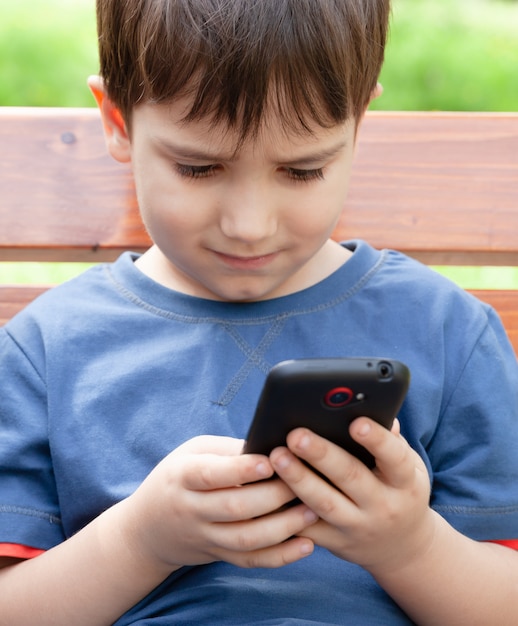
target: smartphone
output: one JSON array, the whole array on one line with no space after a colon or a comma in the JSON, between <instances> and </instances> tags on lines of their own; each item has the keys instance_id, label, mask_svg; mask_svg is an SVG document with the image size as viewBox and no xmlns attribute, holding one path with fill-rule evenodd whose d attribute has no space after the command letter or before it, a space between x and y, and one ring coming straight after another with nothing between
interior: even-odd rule
<instances>
[{"instance_id":1,"label":"smartphone","mask_svg":"<svg viewBox=\"0 0 518 626\"><path fill-rule=\"evenodd\" d=\"M401 362L387 358L371 357L355 358L330 358L300 359L284 361L274 366L269 373L257 404L255 414L248 433L243 452L269 454L274 447L286 445L287 434L294 429L303 426L346 449L371 468L375 465L374 458L365 448L354 441L349 434L349 425L357 417L366 416L375 420L389 430L406 396L410 380L409 368Z\"/></svg>"}]
</instances>

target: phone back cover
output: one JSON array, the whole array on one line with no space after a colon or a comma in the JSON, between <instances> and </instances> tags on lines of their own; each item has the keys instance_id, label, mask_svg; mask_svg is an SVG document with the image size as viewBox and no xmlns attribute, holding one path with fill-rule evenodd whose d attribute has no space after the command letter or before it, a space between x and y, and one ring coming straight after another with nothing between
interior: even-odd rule
<instances>
[{"instance_id":1,"label":"phone back cover","mask_svg":"<svg viewBox=\"0 0 518 626\"><path fill-rule=\"evenodd\" d=\"M369 466L373 466L373 458L364 448L352 440L349 434L349 424L358 416L368 416L389 429L404 400L410 380L409 370L404 364L390 359L374 358L308 359L285 361L272 368L257 405L256 412L247 439L244 451L268 455L274 447L286 445L286 437L291 430L303 426L332 441L354 454ZM343 407L329 407L324 399L331 390L349 388L352 393L352 400ZM391 372L386 376L386 364Z\"/></svg>"}]
</instances>

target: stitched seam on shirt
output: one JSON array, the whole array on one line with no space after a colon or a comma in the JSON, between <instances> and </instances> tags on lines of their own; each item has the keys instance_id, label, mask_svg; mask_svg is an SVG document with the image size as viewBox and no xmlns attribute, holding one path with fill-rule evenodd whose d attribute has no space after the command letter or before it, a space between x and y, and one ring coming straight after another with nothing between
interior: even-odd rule
<instances>
[{"instance_id":1,"label":"stitched seam on shirt","mask_svg":"<svg viewBox=\"0 0 518 626\"><path fill-rule=\"evenodd\" d=\"M484 516L489 514L504 515L513 515L518 513L518 504L516 505L490 507L472 507L452 505L433 505L432 509L439 513L443 512L473 516Z\"/></svg>"},{"instance_id":2,"label":"stitched seam on shirt","mask_svg":"<svg viewBox=\"0 0 518 626\"><path fill-rule=\"evenodd\" d=\"M0 505L0 514L11 514L20 515L37 518L42 520L47 521L52 524L61 524L61 520L59 517L34 509L24 507L20 507L8 505Z\"/></svg>"},{"instance_id":3,"label":"stitched seam on shirt","mask_svg":"<svg viewBox=\"0 0 518 626\"><path fill-rule=\"evenodd\" d=\"M264 361L264 355L270 346L281 333L285 323L285 317L279 317L267 331L257 347L253 350L234 329L232 325L228 324L223 325L225 329L236 342L239 348L247 358L237 373L229 383L218 400L214 403L222 407L228 405L239 391L245 381L252 370L256 367L266 375L272 365Z\"/></svg>"},{"instance_id":4,"label":"stitched seam on shirt","mask_svg":"<svg viewBox=\"0 0 518 626\"><path fill-rule=\"evenodd\" d=\"M272 343L281 333L284 327L287 318L281 314L275 319L262 338L258 345L254 348L237 332L234 325L230 323L221 324L222 326L235 342L242 353L258 367L267 373L272 365L269 363L265 363L263 359L265 353Z\"/></svg>"},{"instance_id":5,"label":"stitched seam on shirt","mask_svg":"<svg viewBox=\"0 0 518 626\"><path fill-rule=\"evenodd\" d=\"M104 268L108 276L108 280L112 283L119 294L136 305L155 315L165 318L191 324L214 323L221 323L237 325L251 325L277 319L280 314L273 314L257 317L232 320L215 316L194 317L168 311L147 303L119 282L112 273L111 267L108 263ZM331 300L308 308L286 311L281 314L285 318L311 314L329 309L350 298L363 288L385 263L389 250L381 250L379 258L369 271L364 274L358 282L342 294Z\"/></svg>"},{"instance_id":6,"label":"stitched seam on shirt","mask_svg":"<svg viewBox=\"0 0 518 626\"><path fill-rule=\"evenodd\" d=\"M18 349L30 365L32 369L38 378L43 384L46 389L46 381L43 377L38 370L27 352L23 347L9 331L7 328L3 328L4 331L9 338L14 344Z\"/></svg>"}]
</instances>

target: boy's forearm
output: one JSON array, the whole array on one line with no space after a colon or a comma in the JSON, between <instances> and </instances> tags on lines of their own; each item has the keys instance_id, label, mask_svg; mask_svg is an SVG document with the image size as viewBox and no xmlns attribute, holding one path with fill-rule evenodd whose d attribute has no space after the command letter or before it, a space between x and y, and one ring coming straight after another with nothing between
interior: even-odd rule
<instances>
[{"instance_id":1,"label":"boy's forearm","mask_svg":"<svg viewBox=\"0 0 518 626\"><path fill-rule=\"evenodd\" d=\"M516 624L516 599L518 592L518 552L495 544L476 542L460 534L438 516L436 537L433 545L427 554L398 571L371 572L379 583L414 621L421 626L465 626L486 626L490 624Z\"/></svg>"},{"instance_id":2,"label":"boy's forearm","mask_svg":"<svg viewBox=\"0 0 518 626\"><path fill-rule=\"evenodd\" d=\"M152 564L128 543L120 521L125 515L125 503L121 502L103 514L69 540L36 558L0 569L0 626L66 625L87 626L111 624L150 592L168 576L170 570L157 564Z\"/></svg>"}]
</instances>

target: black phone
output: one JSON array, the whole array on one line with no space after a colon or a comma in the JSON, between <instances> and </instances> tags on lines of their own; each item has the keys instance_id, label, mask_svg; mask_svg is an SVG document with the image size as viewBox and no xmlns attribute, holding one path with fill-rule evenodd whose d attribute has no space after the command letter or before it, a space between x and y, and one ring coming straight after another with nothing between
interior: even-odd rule
<instances>
[{"instance_id":1,"label":"black phone","mask_svg":"<svg viewBox=\"0 0 518 626\"><path fill-rule=\"evenodd\" d=\"M406 365L396 360L376 357L331 358L299 359L284 361L274 366L269 373L257 404L255 414L248 433L243 452L269 454L274 447L286 445L287 434L294 429L303 426L339 445L354 455L371 468L375 465L374 458L365 448L354 441L349 434L349 425L356 417L363 416L371 417L389 430L402 405L410 383L410 371Z\"/></svg>"}]
</instances>

